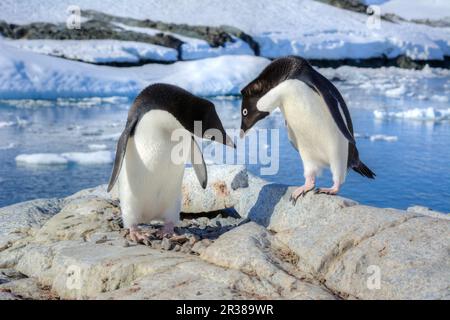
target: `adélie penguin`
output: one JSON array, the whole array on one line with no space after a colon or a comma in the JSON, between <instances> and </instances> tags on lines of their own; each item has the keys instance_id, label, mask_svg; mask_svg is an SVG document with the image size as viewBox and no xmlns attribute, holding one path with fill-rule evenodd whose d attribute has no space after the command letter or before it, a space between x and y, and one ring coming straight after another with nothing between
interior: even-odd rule
<instances>
[{"instance_id":1,"label":"ad\u00e9lie penguin","mask_svg":"<svg viewBox=\"0 0 450 320\"><path fill-rule=\"evenodd\" d=\"M294 206L299 196L304 195L315 188L315 179L323 168L329 167L332 173L333 183L332 188L322 188L316 189L316 193L337 194L346 177L349 168L366 177L373 179L376 175L360 160L353 133L353 127L349 111L343 98L334 85L317 71L303 58L296 56L287 56L275 60L266 67L257 78L250 82L241 92L243 97L242 105L241 138L256 123L267 116L275 109L279 107L285 119L289 139L293 146L300 154L303 164L305 181L304 185L298 188L292 193L291 198Z\"/></svg>"},{"instance_id":2,"label":"ad\u00e9lie penguin","mask_svg":"<svg viewBox=\"0 0 450 320\"><path fill-rule=\"evenodd\" d=\"M117 184L124 227L129 229L131 239L138 242L146 239L146 235L139 229L138 224L147 223L153 220L161 220L165 222L162 233L174 234L174 226L179 220L181 205L182 180L185 168L185 163L177 159L184 149L179 139L174 138L173 133L177 130L188 137L186 157L190 157L192 165L202 187L206 189L207 181L207 169L200 149L194 138L195 135L222 143L231 147L235 147L232 139L226 134L212 102L194 95L176 86L165 84L155 84L147 87L138 95L129 111L125 128L118 141L114 165L108 187L108 193ZM201 123L201 130L197 127Z\"/></svg>"}]
</instances>

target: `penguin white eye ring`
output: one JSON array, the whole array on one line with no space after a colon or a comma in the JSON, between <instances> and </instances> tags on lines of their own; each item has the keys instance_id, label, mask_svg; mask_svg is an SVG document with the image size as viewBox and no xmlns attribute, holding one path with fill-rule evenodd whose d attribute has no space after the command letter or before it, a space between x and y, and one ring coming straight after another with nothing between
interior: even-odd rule
<instances>
[{"instance_id":1,"label":"penguin white eye ring","mask_svg":"<svg viewBox=\"0 0 450 320\"><path fill-rule=\"evenodd\" d=\"M185 163L176 163L171 159L172 152L180 143L171 139L173 131L184 130L190 139L190 159L196 175L202 187L206 189L207 181L207 169L200 149L193 135L202 137L207 130L215 130L220 133L214 140L235 148L233 141L226 133L215 109L214 103L196 96L176 86L165 84L155 84L146 88L138 95L129 111L125 128L118 141L113 169L107 190L110 191L117 186L124 226L130 229L130 236L133 241L145 241L145 236L138 229L137 224L150 222L159 218L165 221L163 233L173 233L173 226L178 222L181 205L182 180L185 168ZM198 121L202 123L201 130L193 129Z\"/></svg>"},{"instance_id":2,"label":"penguin white eye ring","mask_svg":"<svg viewBox=\"0 0 450 320\"><path fill-rule=\"evenodd\" d=\"M260 120L266 117L279 106L285 118L289 140L300 154L303 164L305 180L305 184L294 191L290 197L294 205L299 197L304 195L315 188L315 178L322 168L329 166L333 176L333 187L316 189L316 193L337 194L345 178L349 168L366 177L374 179L375 174L360 160L353 133L353 127L349 111L343 98L335 86L327 79L318 72L303 58L296 56L288 56L274 60L264 69L259 76L242 89L242 106L241 137ZM243 114L247 110L247 117Z\"/></svg>"},{"instance_id":3,"label":"penguin white eye ring","mask_svg":"<svg viewBox=\"0 0 450 320\"><path fill-rule=\"evenodd\" d=\"M242 112L243 116L247 116L248 112L248 111L245 107Z\"/></svg>"}]
</instances>

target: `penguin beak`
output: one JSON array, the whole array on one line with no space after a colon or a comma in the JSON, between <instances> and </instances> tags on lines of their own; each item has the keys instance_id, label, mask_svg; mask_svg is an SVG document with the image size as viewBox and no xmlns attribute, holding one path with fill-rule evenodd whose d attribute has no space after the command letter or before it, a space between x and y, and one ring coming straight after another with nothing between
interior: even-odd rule
<instances>
[{"instance_id":1,"label":"penguin beak","mask_svg":"<svg viewBox=\"0 0 450 320\"><path fill-rule=\"evenodd\" d=\"M218 142L230 147L236 149L236 145L235 145L233 140L230 136L226 134L225 130L223 130L221 135L223 139L221 140L223 141L217 140L215 136L203 136L204 139L210 140L208 143L208 147L212 142L213 141Z\"/></svg>"},{"instance_id":2,"label":"penguin beak","mask_svg":"<svg viewBox=\"0 0 450 320\"><path fill-rule=\"evenodd\" d=\"M232 148L236 149L236 145L235 144L233 141L233 139L226 134L225 135L225 140L226 138L225 145L226 145Z\"/></svg>"}]
</instances>

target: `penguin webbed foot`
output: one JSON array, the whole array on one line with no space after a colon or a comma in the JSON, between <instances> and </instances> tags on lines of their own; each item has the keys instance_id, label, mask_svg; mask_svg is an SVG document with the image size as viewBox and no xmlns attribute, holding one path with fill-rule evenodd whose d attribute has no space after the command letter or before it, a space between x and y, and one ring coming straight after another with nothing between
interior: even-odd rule
<instances>
[{"instance_id":1,"label":"penguin webbed foot","mask_svg":"<svg viewBox=\"0 0 450 320\"><path fill-rule=\"evenodd\" d=\"M143 244L147 246L154 246L151 244L157 241L161 242L166 239L174 243L183 243L189 240L188 236L183 234L179 235L175 232L174 223L167 223L163 226L158 228L145 226L141 228L137 226L133 226L125 230L123 236L129 240L137 244Z\"/></svg>"}]
</instances>

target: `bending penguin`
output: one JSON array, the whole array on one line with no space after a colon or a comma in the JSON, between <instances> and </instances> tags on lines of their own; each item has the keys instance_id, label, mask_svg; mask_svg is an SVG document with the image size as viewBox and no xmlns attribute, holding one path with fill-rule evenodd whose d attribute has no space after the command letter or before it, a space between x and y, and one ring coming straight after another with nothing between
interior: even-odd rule
<instances>
[{"instance_id":1,"label":"bending penguin","mask_svg":"<svg viewBox=\"0 0 450 320\"><path fill-rule=\"evenodd\" d=\"M124 227L130 229L130 239L139 242L147 238L139 229L137 224L148 223L155 219L162 219L165 223L163 233L173 234L174 226L179 220L179 215L181 207L181 189L185 166L184 160L180 161L175 159L181 152L174 152L181 146L179 141L174 141L172 134L177 130L188 135L188 148L191 152L185 152L191 159L191 163L202 187L206 189L207 181L207 170L201 151L194 138L193 134L202 137L209 134L209 138L235 148L233 141L226 133L216 112L214 104L207 100L198 97L178 87L166 84L154 84L143 90L135 100L129 111L125 128L118 142L114 165L108 188L109 193L117 183ZM194 126L194 122L201 121L201 130Z\"/></svg>"},{"instance_id":2,"label":"bending penguin","mask_svg":"<svg viewBox=\"0 0 450 320\"><path fill-rule=\"evenodd\" d=\"M294 191L290 197L294 205L299 197L304 195L315 188L315 178L325 166L331 169L333 181L332 188L318 188L315 193L337 194L344 181L349 168L370 179L374 179L375 175L365 164L360 161L354 138L351 117L343 97L332 83L313 68L306 60L296 56L288 56L274 60L264 69L259 76L247 85L241 92L243 96L242 108L241 137L256 123L267 116L279 106L285 119L289 139L294 147L300 154L304 169L305 184Z\"/></svg>"}]
</instances>

